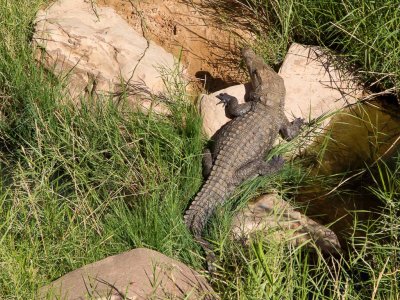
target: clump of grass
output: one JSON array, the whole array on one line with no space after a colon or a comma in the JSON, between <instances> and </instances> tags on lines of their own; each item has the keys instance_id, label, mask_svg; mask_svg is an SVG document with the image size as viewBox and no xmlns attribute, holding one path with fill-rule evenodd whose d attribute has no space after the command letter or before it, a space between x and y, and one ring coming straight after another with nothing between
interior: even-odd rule
<instances>
[{"instance_id":1,"label":"clump of grass","mask_svg":"<svg viewBox=\"0 0 400 300\"><path fill-rule=\"evenodd\" d=\"M0 131L1 140L0 221L0 298L34 299L37 288L80 266L123 251L142 246L151 248L196 266L201 262L189 252L196 247L183 225L182 216L188 200L196 192L200 182L200 155L202 144L200 129L201 120L195 109L184 97L182 84L178 82L168 91L175 97L168 104L173 115L164 117L153 113L145 114L133 110L123 101L118 105L106 97L102 102L85 99L78 105L68 102L60 82L36 63L29 43L34 15L43 1L20 2L0 1L0 31L3 38L0 42L0 87L8 102L3 104Z\"/></svg>"},{"instance_id":2,"label":"clump of grass","mask_svg":"<svg viewBox=\"0 0 400 300\"><path fill-rule=\"evenodd\" d=\"M110 103L109 105L89 108L84 104L79 108L59 105L52 116L45 115L38 106L34 118L32 138L27 140L13 133L14 146L2 152L4 162L3 169L0 233L2 241L0 248L3 265L0 278L3 296L11 295L17 291L24 293L35 290L37 285L60 276L82 265L122 251L141 246L156 249L170 256L195 263L187 251L190 247L182 248L182 244L188 243L189 237L186 233L181 218L186 202L196 190L199 183L199 152L201 148L201 140L195 131L185 132L182 127L175 127L177 122L156 116L122 112ZM186 122L194 125L198 120L193 111L186 111ZM2 131L3 136L11 136L7 131Z\"/></svg>"}]
</instances>

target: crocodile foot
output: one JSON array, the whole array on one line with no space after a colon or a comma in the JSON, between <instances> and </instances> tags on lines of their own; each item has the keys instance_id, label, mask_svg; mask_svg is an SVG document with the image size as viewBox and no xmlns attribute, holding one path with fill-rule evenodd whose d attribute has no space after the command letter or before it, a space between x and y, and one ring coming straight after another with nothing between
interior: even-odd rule
<instances>
[{"instance_id":1,"label":"crocodile foot","mask_svg":"<svg viewBox=\"0 0 400 300\"><path fill-rule=\"evenodd\" d=\"M221 93L215 97L221 101L216 104L223 104L223 107L225 107L225 113L227 117L232 119L233 118L238 117L243 115L251 110L253 106L253 102L248 102L239 104L237 98L226 93Z\"/></svg>"},{"instance_id":2,"label":"crocodile foot","mask_svg":"<svg viewBox=\"0 0 400 300\"><path fill-rule=\"evenodd\" d=\"M281 127L280 131L281 135L285 138L285 140L289 141L295 138L300 132L301 127L305 124L305 122L303 118L296 118L291 122Z\"/></svg>"},{"instance_id":3,"label":"crocodile foot","mask_svg":"<svg viewBox=\"0 0 400 300\"><path fill-rule=\"evenodd\" d=\"M276 155L278 156L274 156L270 159L268 167L266 174L271 173L273 173L279 170L283 167L285 162L284 158L280 155Z\"/></svg>"},{"instance_id":4,"label":"crocodile foot","mask_svg":"<svg viewBox=\"0 0 400 300\"><path fill-rule=\"evenodd\" d=\"M236 99L236 98L226 93L221 93L215 97L221 101L217 103L217 105L219 104L223 104L224 107L228 105L229 102L235 99Z\"/></svg>"},{"instance_id":5,"label":"crocodile foot","mask_svg":"<svg viewBox=\"0 0 400 300\"><path fill-rule=\"evenodd\" d=\"M295 119L291 122L291 125L296 128L301 129L299 128L305 124L305 122L304 118L297 118Z\"/></svg>"},{"instance_id":6,"label":"crocodile foot","mask_svg":"<svg viewBox=\"0 0 400 300\"><path fill-rule=\"evenodd\" d=\"M214 251L213 253L213 248L211 244L200 236L196 236L198 237L195 237L197 242L198 242L203 249L206 254L206 259L207 269L210 275L211 276L213 276L215 274L216 270L215 261L216 261L216 257Z\"/></svg>"},{"instance_id":7,"label":"crocodile foot","mask_svg":"<svg viewBox=\"0 0 400 300\"><path fill-rule=\"evenodd\" d=\"M215 254L211 251L207 253L206 257L207 269L211 277L212 276L213 276L217 270L215 264L214 264L216 259Z\"/></svg>"}]
</instances>

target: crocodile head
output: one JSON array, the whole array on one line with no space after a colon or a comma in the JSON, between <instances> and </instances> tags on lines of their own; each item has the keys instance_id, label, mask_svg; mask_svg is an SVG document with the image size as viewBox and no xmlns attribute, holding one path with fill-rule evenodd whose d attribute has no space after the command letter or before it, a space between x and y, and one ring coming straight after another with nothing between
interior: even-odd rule
<instances>
[{"instance_id":1,"label":"crocodile head","mask_svg":"<svg viewBox=\"0 0 400 300\"><path fill-rule=\"evenodd\" d=\"M245 62L248 68L249 74L251 78L253 89L253 94L255 97L254 101L259 101L270 107L274 108L279 107L284 108L285 89L284 82L282 78L269 66L265 63L261 57L255 54L251 48L246 47L241 50Z\"/></svg>"}]
</instances>

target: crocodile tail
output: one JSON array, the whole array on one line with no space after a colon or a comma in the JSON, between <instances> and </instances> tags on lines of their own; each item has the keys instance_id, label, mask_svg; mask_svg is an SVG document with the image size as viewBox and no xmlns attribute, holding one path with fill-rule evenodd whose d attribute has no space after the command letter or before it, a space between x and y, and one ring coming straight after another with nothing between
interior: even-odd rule
<instances>
[{"instance_id":1,"label":"crocodile tail","mask_svg":"<svg viewBox=\"0 0 400 300\"><path fill-rule=\"evenodd\" d=\"M202 233L204 230L209 219L219 204L223 203L226 197L227 193L226 183L222 180L218 180L212 173L187 210L184 217L185 223L186 225L196 238L201 238Z\"/></svg>"}]
</instances>

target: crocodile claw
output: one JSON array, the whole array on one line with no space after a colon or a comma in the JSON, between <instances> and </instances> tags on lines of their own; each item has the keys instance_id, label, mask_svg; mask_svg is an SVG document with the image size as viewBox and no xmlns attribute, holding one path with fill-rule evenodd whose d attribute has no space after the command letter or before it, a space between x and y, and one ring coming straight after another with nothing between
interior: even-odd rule
<instances>
[{"instance_id":1,"label":"crocodile claw","mask_svg":"<svg viewBox=\"0 0 400 300\"><path fill-rule=\"evenodd\" d=\"M217 103L217 105L219 104L223 104L224 107L230 102L232 98L233 97L226 93L221 93L215 97L221 101Z\"/></svg>"}]
</instances>

